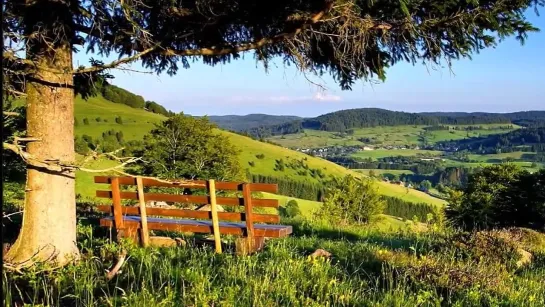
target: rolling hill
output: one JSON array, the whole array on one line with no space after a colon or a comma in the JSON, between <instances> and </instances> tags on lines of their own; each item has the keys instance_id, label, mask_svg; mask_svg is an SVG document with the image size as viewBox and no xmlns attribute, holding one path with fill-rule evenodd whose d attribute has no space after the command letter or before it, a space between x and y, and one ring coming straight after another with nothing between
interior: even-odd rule
<instances>
[{"instance_id":1,"label":"rolling hill","mask_svg":"<svg viewBox=\"0 0 545 307\"><path fill-rule=\"evenodd\" d=\"M300 119L275 125L264 125L247 130L248 133L256 137L268 137L276 135L281 135L297 133L307 130L316 130L334 132L344 132L351 129L392 126L398 126L409 125L414 126L423 125L427 126L448 125L476 125L499 124L538 125L545 124L545 111L534 111L507 113L465 113L461 112L447 113L436 112L430 113L416 113L393 111L376 108L362 108L354 109L342 110L318 116L314 118Z\"/></svg>"},{"instance_id":2,"label":"rolling hill","mask_svg":"<svg viewBox=\"0 0 545 307\"><path fill-rule=\"evenodd\" d=\"M102 133L111 129L124 132L125 140L133 140L140 139L152 129L154 124L166 119L166 117L139 109L132 108L125 105L110 102L99 96L85 101L79 98L76 99L75 109L75 117L79 123L75 130L76 135L81 136L85 134L94 137L100 137ZM298 174L295 170L287 168L282 172L274 171L276 161L282 159L286 161L304 160L310 169L319 169L327 176L342 176L348 174L356 176L363 176L358 173L347 169L332 162L318 158L268 143L264 143L235 133L220 130L219 132L228 136L234 145L241 149L239 158L243 167L248 169L249 173L288 178L294 180L309 183L317 183L318 179ZM408 190L399 186L383 182L378 182L380 194L397 197L412 202L424 202L438 204L443 204L443 201L416 190ZM91 196L93 191L87 187L92 183L91 177L95 174L88 174L80 172L77 174L78 188L78 193L87 196ZM122 117L122 124L116 123L116 117ZM85 117L88 121L88 125L82 124ZM255 156L262 154L263 158L259 159ZM254 166L250 166L249 162L253 162Z\"/></svg>"},{"instance_id":3,"label":"rolling hill","mask_svg":"<svg viewBox=\"0 0 545 307\"><path fill-rule=\"evenodd\" d=\"M225 130L238 131L238 132L256 128L262 126L275 125L279 125L298 120L301 120L301 118L296 116L272 115L262 114L250 114L242 116L236 115L214 116L208 116L209 120L214 123L220 128Z\"/></svg>"}]
</instances>

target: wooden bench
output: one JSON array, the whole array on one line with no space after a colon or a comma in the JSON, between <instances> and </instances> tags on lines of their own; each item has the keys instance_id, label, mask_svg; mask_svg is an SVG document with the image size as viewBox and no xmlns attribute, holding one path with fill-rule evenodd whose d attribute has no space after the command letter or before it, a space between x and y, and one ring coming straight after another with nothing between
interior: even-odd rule
<instances>
[{"instance_id":1,"label":"wooden bench","mask_svg":"<svg viewBox=\"0 0 545 307\"><path fill-rule=\"evenodd\" d=\"M115 228L118 239L122 237L128 237L141 242L144 246L149 230L161 230L196 233L207 233L214 234L216 241L216 250L221 253L221 248L218 244L220 234L229 234L243 237L236 242L237 253L242 254L252 253L262 248L264 243L264 238L278 238L287 236L292 233L292 226L278 225L280 218L276 209L277 214L259 214L253 212L253 207L278 208L278 200L272 199L258 199L252 198L251 192L264 192L277 193L278 189L277 184L265 184L234 182L195 181L184 181L180 183L166 182L148 178L95 176L94 182L98 184L109 184L110 190L96 190L96 196L100 198L107 198L112 200L112 205L102 205L97 207L100 211L111 215L100 219L100 226ZM200 205L211 205L211 211L146 207L144 201L159 201ZM156 187L184 189L207 189L207 195L191 195L155 193L144 193L143 187ZM244 212L217 212L215 204L225 206L244 206ZM241 191L243 197L216 197L215 189L226 191ZM122 206L121 200L140 200L140 207ZM129 191L122 190L122 186L133 186L137 188ZM219 230L215 234L214 229Z\"/></svg>"}]
</instances>

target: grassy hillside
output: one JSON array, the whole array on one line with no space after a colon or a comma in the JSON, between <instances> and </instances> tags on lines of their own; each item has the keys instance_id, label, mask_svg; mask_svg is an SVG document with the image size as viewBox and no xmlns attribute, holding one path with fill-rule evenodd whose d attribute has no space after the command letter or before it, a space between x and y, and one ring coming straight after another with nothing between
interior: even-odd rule
<instances>
[{"instance_id":1,"label":"grassy hillside","mask_svg":"<svg viewBox=\"0 0 545 307\"><path fill-rule=\"evenodd\" d=\"M426 139L428 143L451 140L458 140L470 137L474 137L504 133L520 128L518 125L512 125L514 129L499 129L506 124L482 124L480 129L470 131L456 130L446 131L448 130L430 131L423 130L428 126L423 125L417 126L406 125L402 126L384 126L354 129L352 134L305 129L303 133L301 133L273 136L268 139L285 147L294 148L299 147L310 148L340 145L362 145L366 144L360 139L368 139L372 144L387 145L419 145L421 136L426 131ZM464 128L468 125L458 125L454 127Z\"/></svg>"},{"instance_id":2,"label":"grassy hillside","mask_svg":"<svg viewBox=\"0 0 545 307\"><path fill-rule=\"evenodd\" d=\"M142 109L137 109L121 104L112 103L100 96L90 98L86 101L78 97L75 101L75 117L79 124L75 128L76 135L81 135L85 134L94 138L101 137L102 133L108 130L114 129L123 132L125 140L140 140L153 128L154 123L158 123L166 118L162 115L149 112ZM116 117L121 117L123 124L116 123ZM90 124L86 126L83 122L86 117ZM99 123L96 118L100 118Z\"/></svg>"},{"instance_id":3,"label":"grassy hillside","mask_svg":"<svg viewBox=\"0 0 545 307\"><path fill-rule=\"evenodd\" d=\"M87 101L76 99L76 114L79 124L76 128L76 135L86 134L98 138L103 132L111 129L123 131L126 140L140 139L153 128L153 124L165 119L162 115L155 114L123 105L112 103L101 97L94 97ZM231 139L232 143L241 150L239 157L243 168L247 168L252 174L261 174L266 176L285 177L294 180L317 183L319 181L311 177L299 175L295 170L287 168L282 172L274 171L276 160L283 159L286 163L295 160L304 160L308 167L314 169L321 169L325 175L342 176L349 174L361 176L360 174L328 161L310 156L271 144L257 141L247 137L224 131L220 131ZM406 189L383 182L378 182L379 188L381 194L398 197L407 201L442 204L443 201L432 197L424 193L413 190L406 191ZM92 197L96 188L91 178L96 174L77 173L77 193ZM92 168L106 168L112 166L113 161L99 162L95 162ZM116 124L114 119L118 116L122 116L123 124ZM83 125L83 118L88 118L90 125ZM96 117L101 117L101 122L95 121ZM260 154L265 156L261 159L256 158ZM254 167L250 166L249 161L253 161Z\"/></svg>"},{"instance_id":4,"label":"grassy hillside","mask_svg":"<svg viewBox=\"0 0 545 307\"><path fill-rule=\"evenodd\" d=\"M240 155L240 160L243 166L248 169L251 173L281 177L287 177L293 180L298 180L311 183L319 181L309 176L304 176L300 175L293 169L287 168L282 172L273 170L277 160L282 159L286 162L297 160L304 160L308 167L314 169L321 169L326 175L341 176L349 174L356 176L361 176L360 173L350 170L332 162L319 158L309 156L305 154L271 144L259 142L247 137L228 132L222 132L229 136L234 144L236 144L242 151ZM408 190L402 187L383 182L377 182L380 193L384 195L398 197L407 201L416 202L425 202L437 204L443 204L443 201L416 190ZM260 154L264 154L264 158L259 160L256 156ZM248 164L251 160L254 165L253 167Z\"/></svg>"}]
</instances>

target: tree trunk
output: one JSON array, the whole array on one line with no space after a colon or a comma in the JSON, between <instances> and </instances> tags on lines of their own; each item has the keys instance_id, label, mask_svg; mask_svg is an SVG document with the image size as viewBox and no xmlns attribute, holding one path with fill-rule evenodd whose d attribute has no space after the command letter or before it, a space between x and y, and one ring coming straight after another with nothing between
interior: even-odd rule
<instances>
[{"instance_id":1,"label":"tree trunk","mask_svg":"<svg viewBox=\"0 0 545 307\"><path fill-rule=\"evenodd\" d=\"M73 37L72 17L68 5L60 1L37 1L29 5L25 22L29 25L27 35L36 28L31 25L39 25L45 39L35 38L28 40L27 58L33 61L38 66L32 72L27 84L27 137L40 139L27 145L27 152L39 160L56 160L69 163L75 161L74 142L74 95L72 69L72 50L71 41ZM55 172L28 166L23 220L20 234L13 246L5 257L6 261L19 266L29 266L41 261L61 266L79 258L76 242L75 175L73 171Z\"/></svg>"}]
</instances>

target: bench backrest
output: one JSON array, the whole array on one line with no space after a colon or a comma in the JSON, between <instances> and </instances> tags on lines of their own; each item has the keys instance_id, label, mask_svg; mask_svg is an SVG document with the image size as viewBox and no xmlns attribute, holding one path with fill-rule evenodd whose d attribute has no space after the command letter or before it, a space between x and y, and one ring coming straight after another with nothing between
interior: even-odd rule
<instances>
[{"instance_id":1,"label":"bench backrest","mask_svg":"<svg viewBox=\"0 0 545 307\"><path fill-rule=\"evenodd\" d=\"M274 184L248 183L238 182L215 182L215 191L241 191L244 197L216 197L216 204L224 206L245 206L245 212L218 212L218 219L225 221L240 221L266 223L280 223L280 218L278 214L261 214L253 213L252 207L279 208L278 199L260 199L252 198L251 192L261 192L278 193L278 186ZM114 215L116 227L123 228L123 215L141 215L140 207L122 206L121 200L138 200L138 192L136 191L137 181L136 177L119 177L95 176L94 182L100 184L110 184L110 190L96 190L96 197L112 199L113 205L98 206L97 210ZM205 205L210 203L210 195L178 195L162 193L144 193L144 201L160 201L182 203L200 204ZM206 211L183 209L171 209L146 207L146 216L163 216L183 218L212 219L211 211ZM173 182L167 182L143 177L142 182L143 187L150 187L204 189L208 190L208 182L200 180ZM134 186L135 191L121 191L121 186Z\"/></svg>"}]
</instances>

